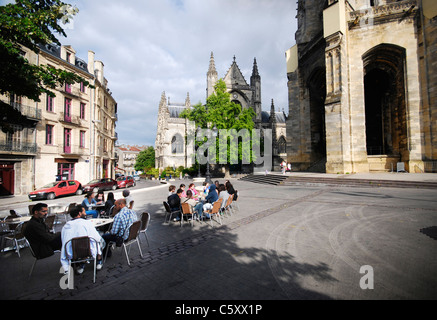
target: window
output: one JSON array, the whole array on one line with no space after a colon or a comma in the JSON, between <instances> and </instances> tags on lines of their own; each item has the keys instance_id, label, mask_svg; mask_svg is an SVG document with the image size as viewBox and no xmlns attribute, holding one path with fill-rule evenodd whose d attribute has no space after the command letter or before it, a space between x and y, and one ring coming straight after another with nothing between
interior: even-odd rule
<instances>
[{"instance_id":1,"label":"window","mask_svg":"<svg viewBox=\"0 0 437 320\"><path fill-rule=\"evenodd\" d=\"M85 148L85 133L87 132L83 131L80 131L80 148Z\"/></svg>"},{"instance_id":2,"label":"window","mask_svg":"<svg viewBox=\"0 0 437 320\"><path fill-rule=\"evenodd\" d=\"M71 84L66 83L65 86L65 90L67 93L71 93L72 92L71 89Z\"/></svg>"},{"instance_id":3,"label":"window","mask_svg":"<svg viewBox=\"0 0 437 320\"><path fill-rule=\"evenodd\" d=\"M83 82L81 82L80 85L80 92L85 93L86 92L86 88Z\"/></svg>"},{"instance_id":4,"label":"window","mask_svg":"<svg viewBox=\"0 0 437 320\"><path fill-rule=\"evenodd\" d=\"M71 105L72 101L71 99L65 98L64 113L64 121L69 122L71 122Z\"/></svg>"},{"instance_id":5,"label":"window","mask_svg":"<svg viewBox=\"0 0 437 320\"><path fill-rule=\"evenodd\" d=\"M66 61L69 62L70 62L71 57L71 53L67 52L66 55Z\"/></svg>"},{"instance_id":6,"label":"window","mask_svg":"<svg viewBox=\"0 0 437 320\"><path fill-rule=\"evenodd\" d=\"M80 103L80 119L85 119L86 108L86 104L84 103Z\"/></svg>"},{"instance_id":7,"label":"window","mask_svg":"<svg viewBox=\"0 0 437 320\"><path fill-rule=\"evenodd\" d=\"M46 125L46 144L49 145L53 145L54 137L53 138L54 130L54 126L52 125Z\"/></svg>"},{"instance_id":8,"label":"window","mask_svg":"<svg viewBox=\"0 0 437 320\"><path fill-rule=\"evenodd\" d=\"M53 112L54 112L54 97L52 97L48 95L47 96L47 100L46 111Z\"/></svg>"},{"instance_id":9,"label":"window","mask_svg":"<svg viewBox=\"0 0 437 320\"><path fill-rule=\"evenodd\" d=\"M284 137L285 136L281 136L279 139L278 144L278 153L286 153L286 141Z\"/></svg>"},{"instance_id":10,"label":"window","mask_svg":"<svg viewBox=\"0 0 437 320\"><path fill-rule=\"evenodd\" d=\"M171 149L173 154L178 153L183 153L184 142L182 136L179 134L175 134L177 135L173 136L171 144Z\"/></svg>"}]
</instances>

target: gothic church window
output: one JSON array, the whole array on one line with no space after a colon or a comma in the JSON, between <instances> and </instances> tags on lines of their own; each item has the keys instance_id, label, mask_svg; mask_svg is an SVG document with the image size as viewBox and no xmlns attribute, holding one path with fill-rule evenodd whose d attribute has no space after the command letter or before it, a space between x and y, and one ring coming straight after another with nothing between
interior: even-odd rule
<instances>
[{"instance_id":1,"label":"gothic church window","mask_svg":"<svg viewBox=\"0 0 437 320\"><path fill-rule=\"evenodd\" d=\"M285 136L281 136L279 139L278 144L278 153L286 153L286 141L284 137Z\"/></svg>"},{"instance_id":2,"label":"gothic church window","mask_svg":"<svg viewBox=\"0 0 437 320\"><path fill-rule=\"evenodd\" d=\"M183 146L184 144L182 136L179 134L174 135L171 142L171 149L173 154L179 153L183 153Z\"/></svg>"}]
</instances>

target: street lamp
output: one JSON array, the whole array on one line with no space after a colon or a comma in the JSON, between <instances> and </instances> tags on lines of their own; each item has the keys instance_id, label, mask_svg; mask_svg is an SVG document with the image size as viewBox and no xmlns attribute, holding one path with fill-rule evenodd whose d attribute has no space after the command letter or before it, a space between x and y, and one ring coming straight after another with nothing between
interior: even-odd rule
<instances>
[{"instance_id":1,"label":"street lamp","mask_svg":"<svg viewBox=\"0 0 437 320\"><path fill-rule=\"evenodd\" d=\"M198 159L198 178L201 178L200 163ZM201 129L200 125L199 125L196 132L198 136L200 133Z\"/></svg>"},{"instance_id":2,"label":"street lamp","mask_svg":"<svg viewBox=\"0 0 437 320\"><path fill-rule=\"evenodd\" d=\"M211 179L210 170L209 158L209 154L208 152L207 162L207 166L206 177L205 181L211 185L213 183ZM212 136L215 140L218 131L215 125L214 126L212 130ZM214 145L215 147L215 142Z\"/></svg>"}]
</instances>

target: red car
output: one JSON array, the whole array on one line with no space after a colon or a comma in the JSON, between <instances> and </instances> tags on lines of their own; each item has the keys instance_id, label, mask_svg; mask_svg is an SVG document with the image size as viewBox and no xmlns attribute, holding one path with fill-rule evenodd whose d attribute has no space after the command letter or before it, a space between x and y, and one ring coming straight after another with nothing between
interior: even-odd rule
<instances>
[{"instance_id":1,"label":"red car","mask_svg":"<svg viewBox=\"0 0 437 320\"><path fill-rule=\"evenodd\" d=\"M119 188L126 188L131 186L132 187L136 185L134 178L131 176L124 176L117 178L117 184Z\"/></svg>"},{"instance_id":2,"label":"red car","mask_svg":"<svg viewBox=\"0 0 437 320\"><path fill-rule=\"evenodd\" d=\"M103 178L101 179L96 179L92 180L86 184L83 188L84 192L97 192L100 190L104 191L105 190L116 190L117 188L117 183L114 179L110 178Z\"/></svg>"},{"instance_id":3,"label":"red car","mask_svg":"<svg viewBox=\"0 0 437 320\"><path fill-rule=\"evenodd\" d=\"M36 200L45 199L51 200L57 197L67 195L81 195L83 192L81 183L75 180L65 180L63 181L58 181L50 183L46 185L41 188L29 193L28 197L32 200Z\"/></svg>"}]
</instances>

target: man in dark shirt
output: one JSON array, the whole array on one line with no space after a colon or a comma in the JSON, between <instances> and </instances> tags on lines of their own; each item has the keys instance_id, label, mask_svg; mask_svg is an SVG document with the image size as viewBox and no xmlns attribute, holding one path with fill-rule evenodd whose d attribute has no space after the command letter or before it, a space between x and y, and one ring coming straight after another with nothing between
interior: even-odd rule
<instances>
[{"instance_id":1,"label":"man in dark shirt","mask_svg":"<svg viewBox=\"0 0 437 320\"><path fill-rule=\"evenodd\" d=\"M172 212L175 211L179 211L176 218L174 218L174 221L180 221L181 212L180 214L181 206L181 202L180 198L182 194L183 190L179 188L176 193L169 196L168 197L168 203Z\"/></svg>"},{"instance_id":2,"label":"man in dark shirt","mask_svg":"<svg viewBox=\"0 0 437 320\"><path fill-rule=\"evenodd\" d=\"M48 257L54 254L54 250L60 250L62 246L61 233L57 233L55 234L51 233L44 220L48 213L48 208L47 204L41 203L37 203L32 209L32 217L26 225L23 231L24 235L29 242L36 256L40 259Z\"/></svg>"}]
</instances>

